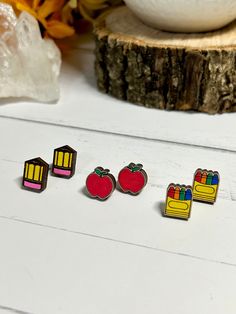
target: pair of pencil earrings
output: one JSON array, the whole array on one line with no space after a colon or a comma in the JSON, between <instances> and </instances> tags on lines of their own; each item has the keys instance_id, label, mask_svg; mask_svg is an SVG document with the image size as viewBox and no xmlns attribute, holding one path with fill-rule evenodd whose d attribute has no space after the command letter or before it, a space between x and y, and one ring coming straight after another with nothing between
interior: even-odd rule
<instances>
[{"instance_id":1,"label":"pair of pencil earrings","mask_svg":"<svg viewBox=\"0 0 236 314\"><path fill-rule=\"evenodd\" d=\"M49 169L49 164L39 157L32 159L26 161L24 167L24 171L22 184L23 188L37 192L41 192L46 189ZM52 175L65 178L70 178L74 175L75 171L77 152L69 146L66 145L61 147L54 150L53 162L51 171Z\"/></svg>"},{"instance_id":2,"label":"pair of pencil earrings","mask_svg":"<svg viewBox=\"0 0 236 314\"><path fill-rule=\"evenodd\" d=\"M23 188L41 193L45 188L46 190L49 168L49 164L45 162L42 158L39 157L25 161L24 171L22 184ZM86 179L86 185L87 191L90 197L97 198L101 200L105 200L110 197L117 185L115 177L110 173L109 169L105 169L101 167L97 167ZM147 183L148 178L146 173L141 164L130 163L129 165L121 170L118 176L118 183L121 190L126 193L130 193L136 195L140 193ZM51 173L54 176L66 178L71 178L75 172L77 152L69 146L66 145L54 150L52 169Z\"/></svg>"}]
</instances>

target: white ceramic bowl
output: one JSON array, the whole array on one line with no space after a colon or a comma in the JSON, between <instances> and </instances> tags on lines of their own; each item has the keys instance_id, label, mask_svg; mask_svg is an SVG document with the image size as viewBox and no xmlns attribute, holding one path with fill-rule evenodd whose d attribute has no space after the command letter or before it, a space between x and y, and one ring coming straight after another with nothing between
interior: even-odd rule
<instances>
[{"instance_id":1,"label":"white ceramic bowl","mask_svg":"<svg viewBox=\"0 0 236 314\"><path fill-rule=\"evenodd\" d=\"M175 32L204 32L214 30L225 26L236 18L236 0L124 0L129 8L133 11L133 13L141 19L146 24L158 29Z\"/></svg>"}]
</instances>

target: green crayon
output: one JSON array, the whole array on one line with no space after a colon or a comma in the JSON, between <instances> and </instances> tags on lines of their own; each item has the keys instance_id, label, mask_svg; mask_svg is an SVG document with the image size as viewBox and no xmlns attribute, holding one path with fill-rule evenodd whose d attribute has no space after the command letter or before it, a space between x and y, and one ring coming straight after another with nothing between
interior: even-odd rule
<instances>
[{"instance_id":1,"label":"green crayon","mask_svg":"<svg viewBox=\"0 0 236 314\"><path fill-rule=\"evenodd\" d=\"M180 200L185 200L185 190L183 187L180 192Z\"/></svg>"},{"instance_id":2,"label":"green crayon","mask_svg":"<svg viewBox=\"0 0 236 314\"><path fill-rule=\"evenodd\" d=\"M206 182L207 185L211 185L212 183L213 174L212 173L208 173L208 174Z\"/></svg>"}]
</instances>

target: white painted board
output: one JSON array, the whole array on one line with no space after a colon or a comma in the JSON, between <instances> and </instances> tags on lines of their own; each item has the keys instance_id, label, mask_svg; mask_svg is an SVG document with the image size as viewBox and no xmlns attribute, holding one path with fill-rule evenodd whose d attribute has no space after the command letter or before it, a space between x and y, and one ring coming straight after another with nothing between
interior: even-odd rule
<instances>
[{"instance_id":1,"label":"white painted board","mask_svg":"<svg viewBox=\"0 0 236 314\"><path fill-rule=\"evenodd\" d=\"M79 43L75 42L73 50L65 55L61 80L62 97L58 104L40 104L29 101L2 100L0 108L0 168L1 172L0 235L1 256L0 263L0 313L39 314L128 314L133 313L190 314L236 314L235 294L236 282L236 249L234 243L236 224L236 140L234 122L235 114L212 116L196 114L169 112L147 109L116 100L97 91L93 69L92 42L81 36ZM189 222L161 217L161 212L165 199L167 186L170 182L192 184L194 170L199 167L220 171L221 180L218 200L214 206L194 202L191 218ZM143 163L149 177L147 187L137 198L116 191L108 201L102 202L88 198L84 190L86 177L98 165L109 167L115 176L123 166L131 161ZM71 180L65 180L49 176L48 187L43 193L37 194L21 189L24 160L39 156L51 164L54 148L69 144L78 151L76 174Z\"/></svg>"},{"instance_id":2,"label":"white painted board","mask_svg":"<svg viewBox=\"0 0 236 314\"><path fill-rule=\"evenodd\" d=\"M56 230L39 226L0 219L0 244L1 248L0 271L0 310L11 313L70 314L75 314L79 313L88 314L94 313L99 314L126 314L130 313L141 314L145 313L154 314L160 311L164 314L174 313L179 314L207 314L211 313L220 314L224 313L235 314L236 308L235 298L236 278L235 267L201 260L195 260L185 256L178 255L174 256L167 253L103 240L79 235L63 230Z\"/></svg>"},{"instance_id":3,"label":"white painted board","mask_svg":"<svg viewBox=\"0 0 236 314\"><path fill-rule=\"evenodd\" d=\"M110 133L123 134L166 141L191 144L208 147L215 147L228 150L236 151L235 113L211 116L206 114L179 112L169 112L153 109L149 109L118 100L103 94L98 91L96 85L94 71L94 57L90 49L84 48L72 50L65 55L61 76L61 96L60 101L56 104L41 104L29 101L22 101L14 99L10 100L2 100L0 108L0 116L6 116L49 123L86 129L104 131Z\"/></svg>"},{"instance_id":4,"label":"white painted board","mask_svg":"<svg viewBox=\"0 0 236 314\"><path fill-rule=\"evenodd\" d=\"M197 259L210 260L216 262L236 265L236 249L232 240L235 234L236 208L235 195L235 183L232 179L232 171L235 167L235 154L216 150L170 144L132 138L66 128L7 119L1 119L0 130L1 135L8 125L9 131L7 137L2 140L1 162L2 166L0 185L4 187L4 192L1 197L4 205L0 209L0 216L13 219L80 233L153 248L173 254L185 254ZM172 219L163 218L161 214L166 195L166 189L169 183L173 182L187 184L191 184L194 171L198 166L205 167L211 167L220 172L221 180L218 200L214 206L198 203L194 203L191 218L188 222ZM116 178L120 169L131 161L142 162L149 176L149 182L145 189L139 196L135 197L115 191L111 198L104 203L87 197L84 192L86 176L97 166L109 167ZM76 176L69 180L65 180L49 176L48 187L43 193L39 194L20 189L24 161L34 157L40 156L49 163L52 161L53 149L67 143L78 150L78 160ZM17 129L18 145L14 146L16 134Z\"/></svg>"}]
</instances>

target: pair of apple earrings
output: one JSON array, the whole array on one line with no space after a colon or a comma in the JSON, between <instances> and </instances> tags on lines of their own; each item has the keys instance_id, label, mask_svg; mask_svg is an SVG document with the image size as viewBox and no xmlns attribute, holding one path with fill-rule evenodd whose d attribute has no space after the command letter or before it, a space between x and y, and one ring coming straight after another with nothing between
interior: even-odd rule
<instances>
[{"instance_id":1,"label":"pair of apple earrings","mask_svg":"<svg viewBox=\"0 0 236 314\"><path fill-rule=\"evenodd\" d=\"M104 200L108 199L116 188L117 184L115 177L111 174L109 169L105 169L101 167L97 167L91 174L89 174L86 180L86 185L87 191L90 197L99 199L100 200ZM142 164L136 164L132 162L127 166L122 169L119 173L118 178L118 185L121 191L125 193L129 193L133 195L136 195L140 193L147 183L148 179L147 173L145 171Z\"/></svg>"}]
</instances>

